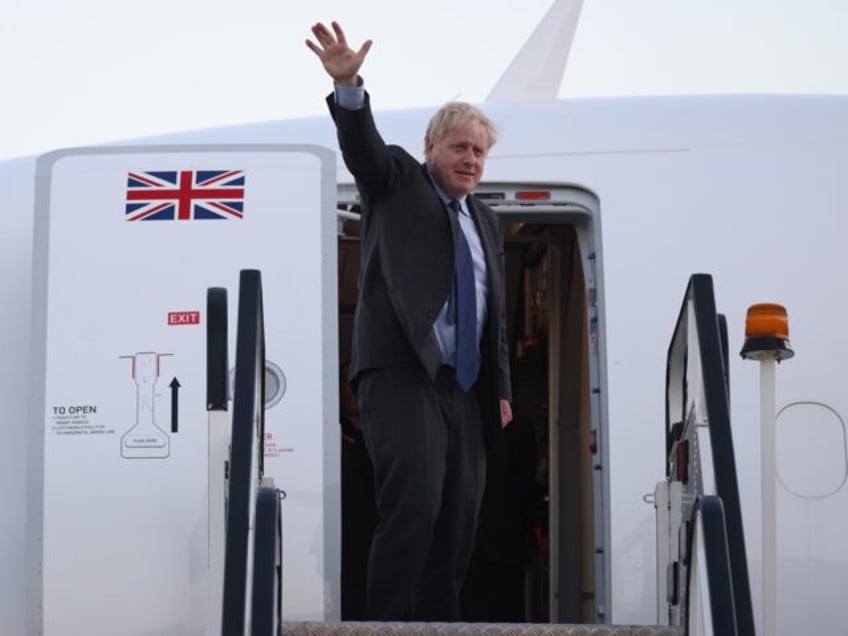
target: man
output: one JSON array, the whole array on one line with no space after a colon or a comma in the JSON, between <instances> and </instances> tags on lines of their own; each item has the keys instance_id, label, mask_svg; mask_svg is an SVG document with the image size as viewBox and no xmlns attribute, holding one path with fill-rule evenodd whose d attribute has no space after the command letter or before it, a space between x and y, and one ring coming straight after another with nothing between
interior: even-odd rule
<instances>
[{"instance_id":1,"label":"man","mask_svg":"<svg viewBox=\"0 0 848 636\"><path fill-rule=\"evenodd\" d=\"M458 621L459 595L474 543L477 516L484 487L486 437L511 420L509 367L504 311L502 228L491 209L471 194L481 178L486 156L495 139L494 128L485 116L469 104L449 103L432 118L425 136L425 161L423 165L401 148L385 144L376 129L359 71L372 43L367 40L357 52L351 49L340 26L334 22L331 30L319 22L311 28L315 39L305 41L334 81L335 91L328 99L344 161L356 180L361 202L361 276L354 326L351 378L357 394L366 446L374 466L378 520L369 557L365 620Z\"/></svg>"}]
</instances>

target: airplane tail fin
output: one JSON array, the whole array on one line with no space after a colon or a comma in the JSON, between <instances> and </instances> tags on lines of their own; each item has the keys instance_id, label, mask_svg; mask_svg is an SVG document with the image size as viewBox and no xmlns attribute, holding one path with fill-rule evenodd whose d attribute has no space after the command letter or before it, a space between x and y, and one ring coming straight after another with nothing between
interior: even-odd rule
<instances>
[{"instance_id":1,"label":"airplane tail fin","mask_svg":"<svg viewBox=\"0 0 848 636\"><path fill-rule=\"evenodd\" d=\"M547 12L487 97L486 101L540 101L556 99L560 86L582 7L582 0L556 0Z\"/></svg>"}]
</instances>

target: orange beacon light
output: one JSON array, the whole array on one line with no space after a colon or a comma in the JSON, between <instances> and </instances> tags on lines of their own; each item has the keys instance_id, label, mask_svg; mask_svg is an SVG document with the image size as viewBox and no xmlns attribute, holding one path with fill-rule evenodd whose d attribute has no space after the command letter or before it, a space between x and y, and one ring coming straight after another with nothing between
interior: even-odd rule
<instances>
[{"instance_id":1,"label":"orange beacon light","mask_svg":"<svg viewBox=\"0 0 848 636\"><path fill-rule=\"evenodd\" d=\"M746 315L745 332L745 340L740 355L747 360L762 360L767 357L780 361L792 358L794 354L789 341L788 317L785 307L775 303L758 303L749 307Z\"/></svg>"}]
</instances>

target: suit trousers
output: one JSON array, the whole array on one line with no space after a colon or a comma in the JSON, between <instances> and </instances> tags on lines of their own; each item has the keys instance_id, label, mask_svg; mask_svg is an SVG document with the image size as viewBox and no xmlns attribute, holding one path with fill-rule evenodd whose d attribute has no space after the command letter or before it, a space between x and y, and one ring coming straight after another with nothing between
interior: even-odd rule
<instances>
[{"instance_id":1,"label":"suit trousers","mask_svg":"<svg viewBox=\"0 0 848 636\"><path fill-rule=\"evenodd\" d=\"M379 519L371 544L368 566L365 620L457 621L460 617L459 597L474 545L477 520L485 482L486 446L478 398L473 387L466 393L457 385L453 368L442 366L434 382L423 368L389 368L368 370L357 379L356 386L365 443L373 463L376 500Z\"/></svg>"}]
</instances>

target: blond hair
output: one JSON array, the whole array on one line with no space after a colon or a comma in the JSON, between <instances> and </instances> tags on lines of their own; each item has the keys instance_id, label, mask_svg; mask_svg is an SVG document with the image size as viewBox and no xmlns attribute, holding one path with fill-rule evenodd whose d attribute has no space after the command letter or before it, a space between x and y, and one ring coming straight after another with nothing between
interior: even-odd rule
<instances>
[{"instance_id":1,"label":"blond hair","mask_svg":"<svg viewBox=\"0 0 848 636\"><path fill-rule=\"evenodd\" d=\"M425 148L429 142L436 142L455 130L470 124L481 126L488 138L487 152L496 143L497 131L491 120L477 108L469 103L453 101L445 104L432 116L425 133Z\"/></svg>"}]
</instances>

